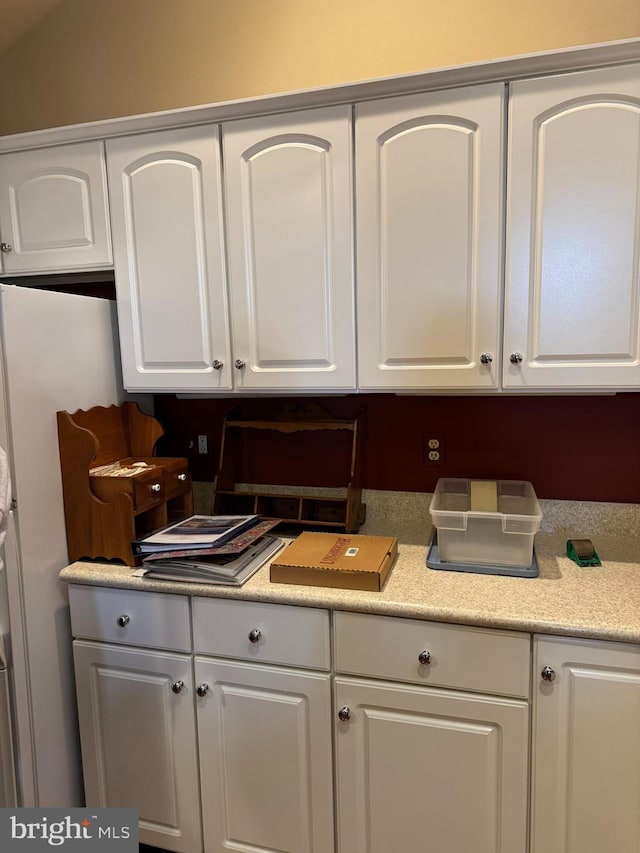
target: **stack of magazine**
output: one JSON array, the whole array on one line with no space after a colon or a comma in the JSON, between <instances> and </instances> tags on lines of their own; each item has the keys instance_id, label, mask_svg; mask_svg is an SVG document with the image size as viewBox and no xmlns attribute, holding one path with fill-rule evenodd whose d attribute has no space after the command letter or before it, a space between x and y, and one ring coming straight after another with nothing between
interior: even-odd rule
<instances>
[{"instance_id":1,"label":"stack of magazine","mask_svg":"<svg viewBox=\"0 0 640 853\"><path fill-rule=\"evenodd\" d=\"M279 520L263 520L258 516L214 516L194 515L133 541L132 546L134 554L142 556L142 571L145 577L199 583L240 586L273 556L285 544L282 540L267 533L277 524Z\"/></svg>"}]
</instances>

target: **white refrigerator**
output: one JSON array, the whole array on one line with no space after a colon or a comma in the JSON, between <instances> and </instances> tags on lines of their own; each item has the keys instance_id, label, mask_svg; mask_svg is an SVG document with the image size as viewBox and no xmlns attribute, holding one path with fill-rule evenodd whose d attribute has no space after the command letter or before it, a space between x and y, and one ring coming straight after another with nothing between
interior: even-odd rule
<instances>
[{"instance_id":1,"label":"white refrigerator","mask_svg":"<svg viewBox=\"0 0 640 853\"><path fill-rule=\"evenodd\" d=\"M80 751L78 741L67 590L58 579L59 570L68 563L58 445L56 412L123 402L114 305L106 300L0 284L0 443L8 454L12 484L12 505L3 556L4 568L0 576L0 628L8 664L18 805L43 807L83 805ZM8 741L8 724L0 711L0 743Z\"/></svg>"}]
</instances>

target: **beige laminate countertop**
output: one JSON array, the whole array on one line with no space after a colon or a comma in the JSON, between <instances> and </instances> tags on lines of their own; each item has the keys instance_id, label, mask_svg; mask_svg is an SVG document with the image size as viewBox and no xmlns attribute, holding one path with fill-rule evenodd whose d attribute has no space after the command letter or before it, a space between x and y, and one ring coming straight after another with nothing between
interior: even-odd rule
<instances>
[{"instance_id":1,"label":"beige laminate countertop","mask_svg":"<svg viewBox=\"0 0 640 853\"><path fill-rule=\"evenodd\" d=\"M385 503L360 532L368 534L398 535L400 543L398 559L381 593L270 583L268 566L262 568L240 588L151 580L133 576L133 569L119 565L95 562L77 562L63 569L60 576L65 582L132 589L239 599L364 612L532 632L632 642L640 642L640 508L635 505L621 505L541 501L545 520L534 541L541 575L534 579L484 575L427 569L425 561L431 530L421 503L418 512L409 512L406 495L400 494L396 525ZM567 538L592 538L604 565L600 568L580 568L564 555Z\"/></svg>"}]
</instances>

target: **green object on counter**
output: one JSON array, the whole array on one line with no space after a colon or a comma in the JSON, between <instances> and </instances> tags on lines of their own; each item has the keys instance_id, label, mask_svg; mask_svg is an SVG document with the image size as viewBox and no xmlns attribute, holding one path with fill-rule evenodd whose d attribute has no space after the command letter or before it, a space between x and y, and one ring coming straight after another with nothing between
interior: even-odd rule
<instances>
[{"instance_id":1,"label":"green object on counter","mask_svg":"<svg viewBox=\"0 0 640 853\"><path fill-rule=\"evenodd\" d=\"M590 539L579 539L573 540L569 539L566 544L567 556L575 562L579 567L593 567L602 566L601 561Z\"/></svg>"}]
</instances>

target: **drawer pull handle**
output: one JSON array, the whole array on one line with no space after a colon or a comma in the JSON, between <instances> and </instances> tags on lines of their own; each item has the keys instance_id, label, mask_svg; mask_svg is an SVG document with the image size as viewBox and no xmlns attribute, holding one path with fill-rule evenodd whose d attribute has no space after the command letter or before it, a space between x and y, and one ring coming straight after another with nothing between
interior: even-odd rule
<instances>
[{"instance_id":1,"label":"drawer pull handle","mask_svg":"<svg viewBox=\"0 0 640 853\"><path fill-rule=\"evenodd\" d=\"M121 615L117 618L117 625L120 627L126 627L130 621L130 619L129 615L125 614Z\"/></svg>"},{"instance_id":2,"label":"drawer pull handle","mask_svg":"<svg viewBox=\"0 0 640 853\"><path fill-rule=\"evenodd\" d=\"M1 244L0 242L0 251L4 253L10 253L13 249L12 245L6 242L2 242Z\"/></svg>"},{"instance_id":3,"label":"drawer pull handle","mask_svg":"<svg viewBox=\"0 0 640 853\"><path fill-rule=\"evenodd\" d=\"M349 721L351 718L351 712L349 706L343 706L338 712L338 717L340 721L345 722Z\"/></svg>"},{"instance_id":4,"label":"drawer pull handle","mask_svg":"<svg viewBox=\"0 0 640 853\"><path fill-rule=\"evenodd\" d=\"M212 365L213 369L218 371L222 369L223 367L223 363L222 361L218 359L214 359L212 363Z\"/></svg>"},{"instance_id":5,"label":"drawer pull handle","mask_svg":"<svg viewBox=\"0 0 640 853\"><path fill-rule=\"evenodd\" d=\"M431 654L429 650L424 650L419 653L418 658L420 664L425 666L431 664Z\"/></svg>"},{"instance_id":6,"label":"drawer pull handle","mask_svg":"<svg viewBox=\"0 0 640 853\"><path fill-rule=\"evenodd\" d=\"M159 483L155 483L151 485L150 486L150 490L155 493L157 493L161 491L161 486Z\"/></svg>"},{"instance_id":7,"label":"drawer pull handle","mask_svg":"<svg viewBox=\"0 0 640 853\"><path fill-rule=\"evenodd\" d=\"M258 644L262 636L261 629L253 629L249 632L248 637L249 641L253 644Z\"/></svg>"},{"instance_id":8,"label":"drawer pull handle","mask_svg":"<svg viewBox=\"0 0 640 853\"><path fill-rule=\"evenodd\" d=\"M486 365L491 364L493 360L492 354L488 353L482 353L480 356L480 360L481 364Z\"/></svg>"},{"instance_id":9,"label":"drawer pull handle","mask_svg":"<svg viewBox=\"0 0 640 853\"><path fill-rule=\"evenodd\" d=\"M556 675L555 670L551 667L547 665L543 668L541 672L541 679L547 682L551 682L556 679Z\"/></svg>"},{"instance_id":10,"label":"drawer pull handle","mask_svg":"<svg viewBox=\"0 0 640 853\"><path fill-rule=\"evenodd\" d=\"M184 683L181 679L177 681L173 682L171 686L171 689L173 693L177 694L181 693L184 687Z\"/></svg>"},{"instance_id":11,"label":"drawer pull handle","mask_svg":"<svg viewBox=\"0 0 640 853\"><path fill-rule=\"evenodd\" d=\"M202 683L196 688L196 692L199 697L205 697L209 689L209 685L206 683Z\"/></svg>"},{"instance_id":12,"label":"drawer pull handle","mask_svg":"<svg viewBox=\"0 0 640 853\"><path fill-rule=\"evenodd\" d=\"M245 361L241 359L236 359L234 363L235 368L239 370L243 369L245 366Z\"/></svg>"},{"instance_id":13,"label":"drawer pull handle","mask_svg":"<svg viewBox=\"0 0 640 853\"><path fill-rule=\"evenodd\" d=\"M518 365L522 363L523 359L523 357L521 353L512 353L509 358L510 362L514 365Z\"/></svg>"},{"instance_id":14,"label":"drawer pull handle","mask_svg":"<svg viewBox=\"0 0 640 853\"><path fill-rule=\"evenodd\" d=\"M188 476L184 473L181 473L177 475L177 477L178 481L182 482L186 481L187 477Z\"/></svg>"}]
</instances>

